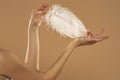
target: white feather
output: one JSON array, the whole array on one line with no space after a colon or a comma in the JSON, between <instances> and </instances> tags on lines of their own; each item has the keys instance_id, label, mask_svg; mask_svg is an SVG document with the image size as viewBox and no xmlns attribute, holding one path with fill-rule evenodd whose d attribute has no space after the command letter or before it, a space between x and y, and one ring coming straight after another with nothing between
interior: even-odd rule
<instances>
[{"instance_id":1,"label":"white feather","mask_svg":"<svg viewBox=\"0 0 120 80\"><path fill-rule=\"evenodd\" d=\"M73 13L69 10L67 8L61 7L62 6L55 4L57 5L53 5L49 10L45 16L45 20L49 26L50 25L52 28L53 29L54 29L61 34L61 35L66 36L73 38L84 37L87 35L87 30L83 24L74 14L75 13Z\"/></svg>"}]
</instances>

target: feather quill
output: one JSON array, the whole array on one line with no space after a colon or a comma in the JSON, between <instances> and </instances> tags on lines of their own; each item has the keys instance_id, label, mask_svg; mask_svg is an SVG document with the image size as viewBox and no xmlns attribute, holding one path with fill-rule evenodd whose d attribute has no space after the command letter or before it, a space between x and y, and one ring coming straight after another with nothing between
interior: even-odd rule
<instances>
[{"instance_id":1,"label":"feather quill","mask_svg":"<svg viewBox=\"0 0 120 80\"><path fill-rule=\"evenodd\" d=\"M61 5L56 4L54 5L50 8L45 16L45 21L49 26L50 24L50 27L60 33L61 35L70 37L71 38L85 37L87 34L87 30L82 22L82 21L79 20L75 15L75 14L68 9L60 6Z\"/></svg>"}]
</instances>

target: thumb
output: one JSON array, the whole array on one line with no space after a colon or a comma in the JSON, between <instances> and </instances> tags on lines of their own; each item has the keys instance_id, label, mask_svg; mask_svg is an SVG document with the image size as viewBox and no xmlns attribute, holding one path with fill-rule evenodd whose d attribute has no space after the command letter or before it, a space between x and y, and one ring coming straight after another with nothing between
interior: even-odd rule
<instances>
[{"instance_id":1,"label":"thumb","mask_svg":"<svg viewBox=\"0 0 120 80\"><path fill-rule=\"evenodd\" d=\"M42 15L39 19L38 24L38 26L40 26L43 20L43 16Z\"/></svg>"}]
</instances>

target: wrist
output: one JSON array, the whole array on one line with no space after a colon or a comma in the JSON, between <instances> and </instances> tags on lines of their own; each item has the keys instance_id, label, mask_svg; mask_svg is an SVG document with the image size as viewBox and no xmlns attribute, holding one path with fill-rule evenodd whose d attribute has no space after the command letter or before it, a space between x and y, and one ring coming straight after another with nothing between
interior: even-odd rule
<instances>
[{"instance_id":1,"label":"wrist","mask_svg":"<svg viewBox=\"0 0 120 80\"><path fill-rule=\"evenodd\" d=\"M32 26L29 26L28 30L31 31L38 31L39 27L34 25L30 25Z\"/></svg>"},{"instance_id":2,"label":"wrist","mask_svg":"<svg viewBox=\"0 0 120 80\"><path fill-rule=\"evenodd\" d=\"M77 48L77 45L76 40L74 40L67 46L66 50L69 51L69 50L72 51Z\"/></svg>"}]
</instances>

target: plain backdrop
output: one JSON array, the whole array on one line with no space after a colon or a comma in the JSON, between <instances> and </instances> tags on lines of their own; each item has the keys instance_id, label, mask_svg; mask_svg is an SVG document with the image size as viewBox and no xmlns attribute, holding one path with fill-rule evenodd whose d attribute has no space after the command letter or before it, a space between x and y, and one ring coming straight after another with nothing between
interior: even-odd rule
<instances>
[{"instance_id":1,"label":"plain backdrop","mask_svg":"<svg viewBox=\"0 0 120 80\"><path fill-rule=\"evenodd\" d=\"M6 49L13 52L20 60L24 61L25 54L26 50L27 40L27 33L28 23L30 16L32 10L38 8L42 2L44 3L46 2L50 4L54 4L56 3L60 4L65 7L67 7L72 11L82 20L85 25L91 32L96 33L102 28L105 28L103 35L107 35L110 37L109 39L91 46L86 46L77 48L74 52L74 54L71 58L70 61L64 69L64 70L58 78L57 80L120 80L120 30L120 0L0 0L0 48ZM40 67L41 71L46 71L56 60L65 49L66 47L73 39L61 37L58 33L54 32L46 26L45 27L45 23L43 23L39 30L40 40Z\"/></svg>"}]
</instances>

